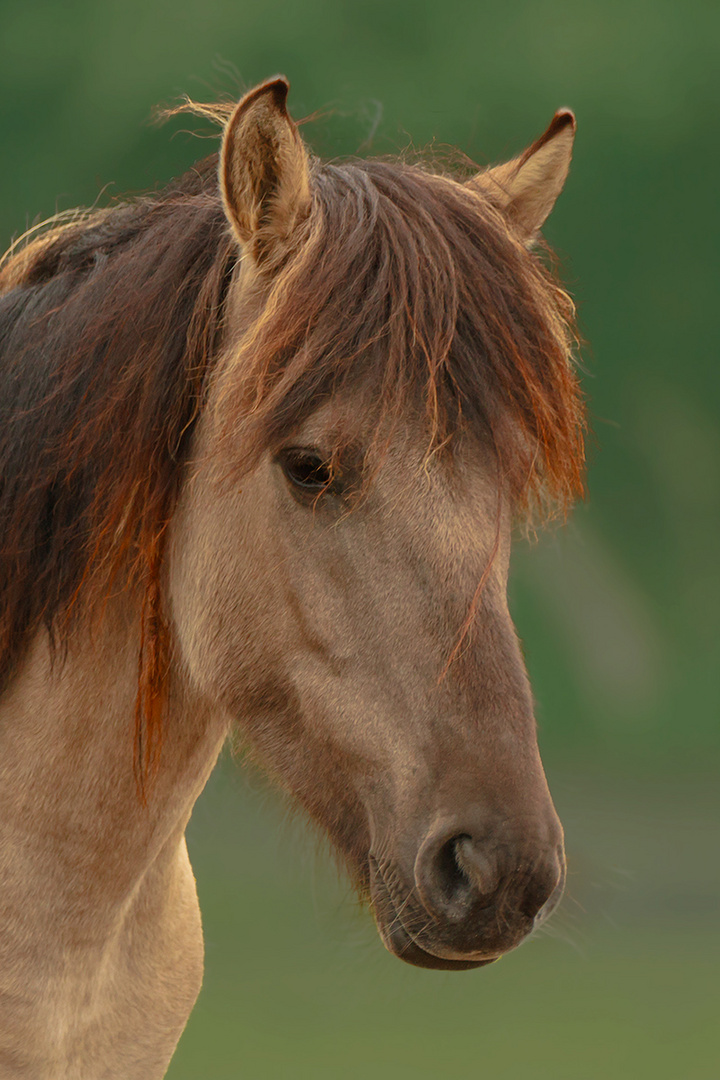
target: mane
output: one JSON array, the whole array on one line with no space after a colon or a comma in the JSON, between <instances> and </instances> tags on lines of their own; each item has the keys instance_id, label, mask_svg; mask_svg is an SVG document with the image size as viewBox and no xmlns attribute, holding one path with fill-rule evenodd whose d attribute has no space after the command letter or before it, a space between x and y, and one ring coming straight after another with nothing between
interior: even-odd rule
<instances>
[{"instance_id":1,"label":"mane","mask_svg":"<svg viewBox=\"0 0 720 1080\"><path fill-rule=\"evenodd\" d=\"M206 377L217 348L225 287L236 256L216 190L216 158L209 158L159 194L55 222L5 258L0 276L0 689L8 683L34 634L44 624L52 642L62 641L80 619L100 612L115 587L138 586L142 599L137 715L137 760L146 770L158 749L167 657L167 633L159 599L164 534L173 510L194 422L202 405Z\"/></svg>"},{"instance_id":2,"label":"mane","mask_svg":"<svg viewBox=\"0 0 720 1080\"><path fill-rule=\"evenodd\" d=\"M135 764L144 776L159 754L169 643L159 587L165 535L183 479L195 422L202 409L222 339L224 296L238 253L223 212L212 156L158 194L58 220L6 256L0 272L0 689L9 682L37 630L44 625L53 643L65 640L70 627L100 611L115 589L137 586L142 597ZM428 425L428 454L452 451L453 439L465 429L488 433L516 506L523 514L561 510L582 490L584 413L572 360L573 305L543 262L524 248L492 201L420 166L395 162L357 161L343 164L313 163L314 210L300 228L296 245L273 279L262 312L245 330L221 373L223 428L240 471L311 414L328 395L363 389L381 432L392 431L407 413L420 407Z\"/></svg>"}]
</instances>

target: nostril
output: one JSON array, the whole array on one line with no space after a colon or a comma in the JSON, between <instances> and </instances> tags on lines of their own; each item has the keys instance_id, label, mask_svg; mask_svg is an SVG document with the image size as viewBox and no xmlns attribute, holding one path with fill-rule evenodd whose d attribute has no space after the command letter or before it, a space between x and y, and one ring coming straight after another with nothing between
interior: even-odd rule
<instances>
[{"instance_id":1,"label":"nostril","mask_svg":"<svg viewBox=\"0 0 720 1080\"><path fill-rule=\"evenodd\" d=\"M482 911L489 912L496 908L504 919L534 920L541 912L541 920L555 907L561 895L564 878L564 859L562 848L537 852L532 859L528 845L501 843L486 833L478 835L441 826L427 837L418 852L414 868L417 891L423 906L435 918L449 920L457 926L470 918L480 925Z\"/></svg>"},{"instance_id":2,"label":"nostril","mask_svg":"<svg viewBox=\"0 0 720 1080\"><path fill-rule=\"evenodd\" d=\"M438 852L436 862L436 870L437 880L444 902L449 905L463 904L468 900L473 890L473 884L462 863L462 855L459 850L462 845L470 841L470 837L465 835L452 838L443 845Z\"/></svg>"},{"instance_id":3,"label":"nostril","mask_svg":"<svg viewBox=\"0 0 720 1080\"><path fill-rule=\"evenodd\" d=\"M420 853L416 867L416 881L421 898L428 909L455 918L461 918L471 905L486 896L489 901L497 886L497 874L494 864L477 846L470 835L462 833L454 836Z\"/></svg>"},{"instance_id":4,"label":"nostril","mask_svg":"<svg viewBox=\"0 0 720 1080\"><path fill-rule=\"evenodd\" d=\"M457 865L475 893L489 898L495 893L498 883L497 863L467 835L461 835L455 839L454 855Z\"/></svg>"}]
</instances>

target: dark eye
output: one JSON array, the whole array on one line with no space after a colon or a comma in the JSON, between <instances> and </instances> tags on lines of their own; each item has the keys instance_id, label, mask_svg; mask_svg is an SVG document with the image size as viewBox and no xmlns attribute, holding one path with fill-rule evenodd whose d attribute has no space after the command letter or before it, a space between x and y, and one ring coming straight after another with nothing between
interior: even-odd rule
<instances>
[{"instance_id":1,"label":"dark eye","mask_svg":"<svg viewBox=\"0 0 720 1080\"><path fill-rule=\"evenodd\" d=\"M332 484L332 475L329 467L319 455L311 449L289 448L280 452L278 459L286 478L296 487L308 492L320 493Z\"/></svg>"}]
</instances>

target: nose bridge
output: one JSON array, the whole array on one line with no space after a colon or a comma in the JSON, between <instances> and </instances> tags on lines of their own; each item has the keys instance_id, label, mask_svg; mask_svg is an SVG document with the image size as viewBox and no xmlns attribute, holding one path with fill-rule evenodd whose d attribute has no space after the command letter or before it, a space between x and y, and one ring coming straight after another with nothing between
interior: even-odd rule
<instances>
[{"instance_id":1,"label":"nose bridge","mask_svg":"<svg viewBox=\"0 0 720 1080\"><path fill-rule=\"evenodd\" d=\"M539 753L532 698L519 643L507 609L488 604L480 611L456 657L448 666L437 687L436 708L428 723L429 739L424 751L430 756L442 790L446 788L451 802L461 796L471 803L476 799L478 777L482 777L488 798L497 800L499 809L509 801L519 806L548 799L547 786Z\"/></svg>"},{"instance_id":2,"label":"nose bridge","mask_svg":"<svg viewBox=\"0 0 720 1080\"><path fill-rule=\"evenodd\" d=\"M448 634L443 641L444 651L428 649L415 665L405 652L413 643L398 643L398 653L392 657L388 677L377 690L394 717L394 724L382 727L383 786L388 788L389 801L400 819L430 821L436 816L461 814L464 806L483 805L486 813L500 820L530 823L546 819L557 832L557 821L539 753L531 693L519 644L507 607L490 596L478 609L476 618L454 661L442 672L453 640Z\"/></svg>"},{"instance_id":3,"label":"nose bridge","mask_svg":"<svg viewBox=\"0 0 720 1080\"><path fill-rule=\"evenodd\" d=\"M432 759L431 774L433 778L432 811L439 816L462 813L464 807L479 807L483 815L503 823L503 829L519 828L544 819L553 822L555 814L538 746L535 722L530 704L521 702L522 711L517 712L509 705L505 708L476 707L456 726L452 723L425 749ZM440 731L446 725L438 724Z\"/></svg>"}]
</instances>

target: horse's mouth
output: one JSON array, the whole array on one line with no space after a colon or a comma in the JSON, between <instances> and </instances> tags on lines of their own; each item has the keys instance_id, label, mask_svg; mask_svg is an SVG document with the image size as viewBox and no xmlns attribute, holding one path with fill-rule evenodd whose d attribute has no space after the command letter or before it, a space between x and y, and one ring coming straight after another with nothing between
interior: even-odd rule
<instances>
[{"instance_id":1,"label":"horse's mouth","mask_svg":"<svg viewBox=\"0 0 720 1080\"><path fill-rule=\"evenodd\" d=\"M456 971L470 970L491 964L500 957L493 957L462 960L439 956L428 951L422 947L415 941L396 916L390 929L386 929L378 924L379 933L384 944L391 953L407 963L418 967L437 970Z\"/></svg>"},{"instance_id":2,"label":"horse's mouth","mask_svg":"<svg viewBox=\"0 0 720 1080\"><path fill-rule=\"evenodd\" d=\"M456 971L468 970L488 965L499 959L499 955L485 955L472 951L466 955L439 955L418 942L420 936L427 940L428 934L413 933L408 927L399 910L407 909L407 904L397 905L376 858L370 856L372 902L378 931L384 945L392 954L405 962L418 967L437 970Z\"/></svg>"}]
</instances>

